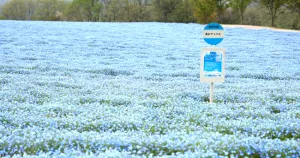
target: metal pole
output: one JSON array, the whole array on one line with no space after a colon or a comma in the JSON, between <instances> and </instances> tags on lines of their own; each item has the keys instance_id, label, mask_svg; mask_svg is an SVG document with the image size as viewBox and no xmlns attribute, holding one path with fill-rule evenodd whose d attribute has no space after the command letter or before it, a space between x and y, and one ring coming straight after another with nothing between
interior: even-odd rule
<instances>
[{"instance_id":1,"label":"metal pole","mask_svg":"<svg viewBox=\"0 0 300 158\"><path fill-rule=\"evenodd\" d=\"M210 102L212 105L213 101L214 89L214 82L211 82L210 85Z\"/></svg>"}]
</instances>

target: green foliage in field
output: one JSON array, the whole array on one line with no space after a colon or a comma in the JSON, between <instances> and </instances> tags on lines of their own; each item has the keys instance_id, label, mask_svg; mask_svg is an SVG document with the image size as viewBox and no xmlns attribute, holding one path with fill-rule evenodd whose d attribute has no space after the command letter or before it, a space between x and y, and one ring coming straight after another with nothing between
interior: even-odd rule
<instances>
[{"instance_id":1,"label":"green foliage in field","mask_svg":"<svg viewBox=\"0 0 300 158\"><path fill-rule=\"evenodd\" d=\"M253 0L231 0L230 2L230 6L234 9L238 11L240 15L241 23L242 25L244 22L244 15L245 11L252 1Z\"/></svg>"},{"instance_id":2,"label":"green foliage in field","mask_svg":"<svg viewBox=\"0 0 300 158\"><path fill-rule=\"evenodd\" d=\"M196 22L201 23L218 22L224 24L241 24L265 26L270 26L289 29L300 29L300 21L298 17L300 16L300 0L227 0L108 0L104 1L100 0L76 0L72 1L50 0L9 0L0 8L0 20L7 19L16 20L20 20L67 21L118 22L147 22L151 21L166 22L170 22L191 23Z\"/></svg>"}]
</instances>

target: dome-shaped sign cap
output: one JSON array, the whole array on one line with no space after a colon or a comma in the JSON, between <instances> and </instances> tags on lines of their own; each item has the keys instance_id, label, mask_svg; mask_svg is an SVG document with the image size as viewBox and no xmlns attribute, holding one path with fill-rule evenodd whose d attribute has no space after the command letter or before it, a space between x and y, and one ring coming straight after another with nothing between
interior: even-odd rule
<instances>
[{"instance_id":1,"label":"dome-shaped sign cap","mask_svg":"<svg viewBox=\"0 0 300 158\"><path fill-rule=\"evenodd\" d=\"M224 36L224 30L222 26L220 24L216 23L211 23L209 24L204 28L203 35L205 42L206 42L211 45L216 45L218 44L223 40Z\"/></svg>"}]
</instances>

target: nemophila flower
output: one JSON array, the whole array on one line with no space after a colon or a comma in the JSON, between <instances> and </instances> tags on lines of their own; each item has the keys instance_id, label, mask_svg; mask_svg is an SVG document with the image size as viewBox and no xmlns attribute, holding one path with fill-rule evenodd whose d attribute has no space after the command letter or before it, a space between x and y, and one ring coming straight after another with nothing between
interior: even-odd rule
<instances>
[{"instance_id":1,"label":"nemophila flower","mask_svg":"<svg viewBox=\"0 0 300 158\"><path fill-rule=\"evenodd\" d=\"M217 157L228 156L233 157L258 155L262 157L274 157L281 155L292 157L299 157L299 98L299 68L289 63L297 63L298 57L292 54L300 53L298 49L299 33L289 33L264 30L249 30L228 28L226 38L218 47L226 47L226 82L215 85L215 96L213 104L208 104L209 86L199 82L199 49L206 46L199 36L205 26L193 24L134 23L130 24L112 23L65 23L2 21L0 25L5 30L0 38L5 38L0 46L2 52L0 76L0 157L14 156L41 157L170 157ZM26 27L30 28L20 31L15 28ZM164 34L170 30L177 30L169 34ZM23 36L24 31L31 36ZM265 43L258 43L261 39Z\"/></svg>"}]
</instances>

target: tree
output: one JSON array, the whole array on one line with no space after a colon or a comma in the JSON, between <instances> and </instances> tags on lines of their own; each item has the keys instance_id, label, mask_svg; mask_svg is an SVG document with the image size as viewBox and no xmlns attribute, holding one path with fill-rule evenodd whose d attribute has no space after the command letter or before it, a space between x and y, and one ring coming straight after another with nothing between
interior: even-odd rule
<instances>
[{"instance_id":1,"label":"tree","mask_svg":"<svg viewBox=\"0 0 300 158\"><path fill-rule=\"evenodd\" d=\"M269 15L270 13L271 19L271 26L274 27L275 25L275 20L277 16L279 9L284 5L286 1L284 0L260 0L260 2L263 6L267 8Z\"/></svg>"},{"instance_id":2,"label":"tree","mask_svg":"<svg viewBox=\"0 0 300 158\"><path fill-rule=\"evenodd\" d=\"M181 0L154 0L153 3L154 11L156 14L156 19L157 21L166 22L172 22L172 14L176 8L179 3L180 5Z\"/></svg>"},{"instance_id":3,"label":"tree","mask_svg":"<svg viewBox=\"0 0 300 158\"><path fill-rule=\"evenodd\" d=\"M106 16L105 21L121 21L121 15L122 17L121 12L122 6L120 1L118 0L110 0L107 5L106 8L105 13L106 11Z\"/></svg>"},{"instance_id":4,"label":"tree","mask_svg":"<svg viewBox=\"0 0 300 158\"><path fill-rule=\"evenodd\" d=\"M74 3L74 1L70 3L69 3L66 8L63 12L63 16L65 20L70 21L85 21L85 19L82 13L80 12L82 12L79 4L78 3Z\"/></svg>"},{"instance_id":5,"label":"tree","mask_svg":"<svg viewBox=\"0 0 300 158\"><path fill-rule=\"evenodd\" d=\"M181 22L185 23L194 22L195 20L193 14L192 6L189 0L182 0L176 7L172 14L173 17L172 18L174 22Z\"/></svg>"},{"instance_id":6,"label":"tree","mask_svg":"<svg viewBox=\"0 0 300 158\"><path fill-rule=\"evenodd\" d=\"M287 7L292 11L299 14L300 16L300 0L287 0Z\"/></svg>"},{"instance_id":7,"label":"tree","mask_svg":"<svg viewBox=\"0 0 300 158\"><path fill-rule=\"evenodd\" d=\"M65 2L60 0L36 0L36 10L34 16L37 20L53 21L57 21L61 19L60 18L57 13L58 13L62 12L65 8Z\"/></svg>"},{"instance_id":8,"label":"tree","mask_svg":"<svg viewBox=\"0 0 300 158\"><path fill-rule=\"evenodd\" d=\"M151 19L151 6L150 4L151 0L133 0L134 2L135 3L136 3L138 10L137 15L138 13L137 17L138 15L137 20L138 22L145 21L150 21Z\"/></svg>"},{"instance_id":9,"label":"tree","mask_svg":"<svg viewBox=\"0 0 300 158\"><path fill-rule=\"evenodd\" d=\"M216 0L216 5L217 17L217 21L220 21L218 22L223 23L224 11L228 8L229 0Z\"/></svg>"},{"instance_id":10,"label":"tree","mask_svg":"<svg viewBox=\"0 0 300 158\"><path fill-rule=\"evenodd\" d=\"M73 0L72 3L68 6L66 11L65 12L66 16L65 17L73 21L91 21L95 22L96 21L100 21L101 16L100 16L103 6L103 5L100 0Z\"/></svg>"},{"instance_id":11,"label":"tree","mask_svg":"<svg viewBox=\"0 0 300 158\"><path fill-rule=\"evenodd\" d=\"M240 15L241 23L242 25L244 21L244 14L246 9L250 4L253 1L251 0L230 0L230 1L229 5L234 9L238 11Z\"/></svg>"},{"instance_id":12,"label":"tree","mask_svg":"<svg viewBox=\"0 0 300 158\"><path fill-rule=\"evenodd\" d=\"M128 0L123 0L121 5L123 6L122 9L122 14L121 12L122 17L121 17L123 22L124 21L130 22L135 21L136 21L137 17L137 10L138 12L136 5L132 2L131 2Z\"/></svg>"},{"instance_id":13,"label":"tree","mask_svg":"<svg viewBox=\"0 0 300 158\"><path fill-rule=\"evenodd\" d=\"M26 20L32 20L32 18L35 12L36 8L36 1L34 0L25 0L24 4L25 3L26 10L26 14L25 17L26 15Z\"/></svg>"},{"instance_id":14,"label":"tree","mask_svg":"<svg viewBox=\"0 0 300 158\"><path fill-rule=\"evenodd\" d=\"M120 20L122 21L131 22L135 22L142 21L143 18L144 20L147 13L146 10L147 4L145 0L119 0L118 7L119 5Z\"/></svg>"},{"instance_id":15,"label":"tree","mask_svg":"<svg viewBox=\"0 0 300 158\"><path fill-rule=\"evenodd\" d=\"M199 23L208 23L212 21L216 21L217 14L216 9L217 3L216 5L216 0L191 0L191 2L193 5L193 12L196 19Z\"/></svg>"},{"instance_id":16,"label":"tree","mask_svg":"<svg viewBox=\"0 0 300 158\"><path fill-rule=\"evenodd\" d=\"M6 4L2 6L2 12L3 16L7 19L18 20L27 20L28 18L26 16L27 11L26 10L26 6L25 4L26 0L12 0L6 3Z\"/></svg>"},{"instance_id":17,"label":"tree","mask_svg":"<svg viewBox=\"0 0 300 158\"><path fill-rule=\"evenodd\" d=\"M284 20L284 24L288 24L289 26L288 28L294 29L298 29L299 31L300 27L300 0L287 0L285 7L288 9L288 13L285 14ZM287 27L286 25L285 27Z\"/></svg>"},{"instance_id":18,"label":"tree","mask_svg":"<svg viewBox=\"0 0 300 158\"><path fill-rule=\"evenodd\" d=\"M103 7L102 3L98 0L74 0L74 3L78 3L82 9L83 11L84 16L87 18L87 21L99 21L100 19L100 14L101 10Z\"/></svg>"}]
</instances>

